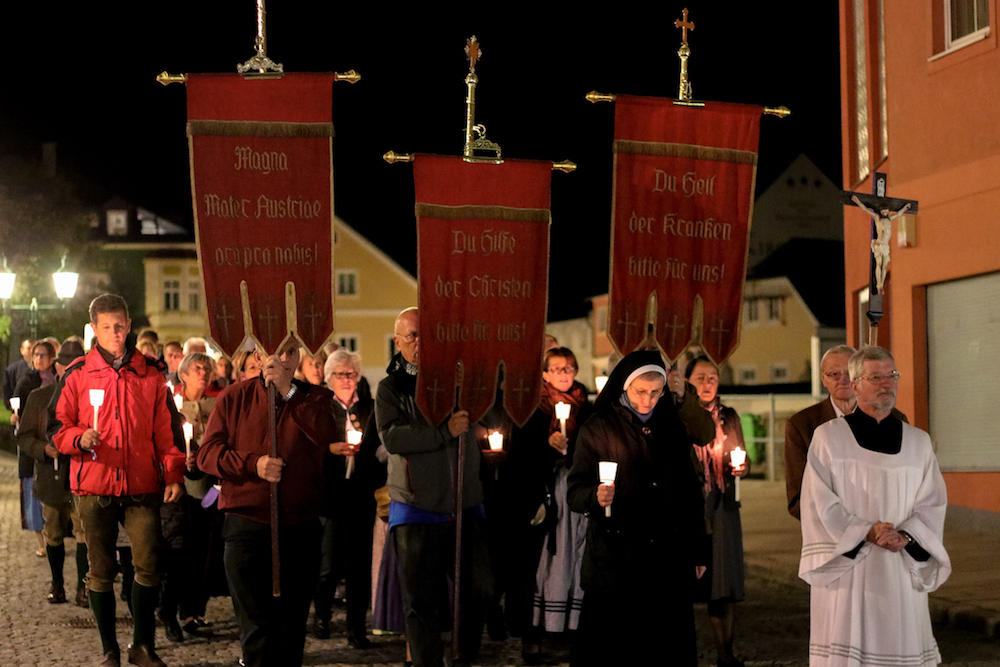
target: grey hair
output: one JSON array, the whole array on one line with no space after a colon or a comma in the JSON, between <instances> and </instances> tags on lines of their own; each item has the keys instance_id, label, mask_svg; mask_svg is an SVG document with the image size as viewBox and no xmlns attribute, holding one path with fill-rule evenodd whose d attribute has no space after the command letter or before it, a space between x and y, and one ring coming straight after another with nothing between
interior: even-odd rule
<instances>
[{"instance_id":1,"label":"grey hair","mask_svg":"<svg viewBox=\"0 0 1000 667\"><path fill-rule=\"evenodd\" d=\"M177 374L179 379L183 375L188 373L191 365L195 363L205 363L210 373L214 366L214 360L208 355L200 353L188 353L182 360L178 366Z\"/></svg>"},{"instance_id":2,"label":"grey hair","mask_svg":"<svg viewBox=\"0 0 1000 667\"><path fill-rule=\"evenodd\" d=\"M203 346L205 350L208 350L208 344L205 338L199 337L191 337L186 339L182 348L185 354L191 354L191 348L197 346Z\"/></svg>"},{"instance_id":3,"label":"grey hair","mask_svg":"<svg viewBox=\"0 0 1000 667\"><path fill-rule=\"evenodd\" d=\"M324 378L329 384L329 379L332 375L336 367L346 365L350 366L360 377L361 373L361 358L359 354L350 351L342 347L334 351L327 359L324 366Z\"/></svg>"},{"instance_id":4,"label":"grey hair","mask_svg":"<svg viewBox=\"0 0 1000 667\"><path fill-rule=\"evenodd\" d=\"M822 356L820 362L821 367L829 356L837 354L844 354L850 356L856 353L858 351L853 347L842 343L841 345L837 345L827 350Z\"/></svg>"},{"instance_id":5,"label":"grey hair","mask_svg":"<svg viewBox=\"0 0 1000 667\"><path fill-rule=\"evenodd\" d=\"M895 361L889 350L876 346L865 346L853 354L849 360L848 367L850 378L852 382L858 379L864 371L864 364L868 361Z\"/></svg>"}]
</instances>

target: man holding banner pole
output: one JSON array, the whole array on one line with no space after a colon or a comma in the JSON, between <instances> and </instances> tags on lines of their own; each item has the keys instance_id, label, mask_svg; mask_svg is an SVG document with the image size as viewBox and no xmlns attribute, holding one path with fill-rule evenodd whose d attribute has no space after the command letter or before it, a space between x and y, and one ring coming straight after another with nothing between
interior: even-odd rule
<instances>
[{"instance_id":1,"label":"man holding banner pole","mask_svg":"<svg viewBox=\"0 0 1000 667\"><path fill-rule=\"evenodd\" d=\"M283 345L279 353L264 359L262 376L232 385L222 392L210 417L198 456L198 468L221 479L219 508L227 513L223 527L225 569L240 630L240 640L246 666L302 665L308 609L318 576L321 530L318 513L322 498L322 460L336 430L329 406L333 398L329 390L292 379L299 360L299 342L293 339ZM280 485L279 503L281 596L271 595L271 484ZM268 425L272 413L276 413L277 456L272 456ZM268 385L273 383L275 398L272 402Z\"/></svg>"},{"instance_id":2,"label":"man holding banner pole","mask_svg":"<svg viewBox=\"0 0 1000 667\"><path fill-rule=\"evenodd\" d=\"M454 556L456 508L454 498L456 449L461 441L466 448L462 492L464 521L461 602L462 627L457 641L462 659L469 662L478 655L491 583L484 533L483 491L479 478L480 455L477 440L466 411L458 410L437 427L429 423L417 407L415 400L420 341L418 310L409 307L396 318L393 340L400 351L391 361L386 378L377 386L376 417L380 437L389 453L387 485L390 493L389 529L394 531L406 622L406 634L415 667L443 665L444 646L440 635L448 628L447 580Z\"/></svg>"}]
</instances>

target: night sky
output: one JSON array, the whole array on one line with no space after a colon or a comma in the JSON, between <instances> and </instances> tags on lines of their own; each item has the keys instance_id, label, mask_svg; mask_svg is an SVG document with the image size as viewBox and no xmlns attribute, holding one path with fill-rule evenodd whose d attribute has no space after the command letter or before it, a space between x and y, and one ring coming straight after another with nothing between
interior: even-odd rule
<instances>
[{"instance_id":1,"label":"night sky","mask_svg":"<svg viewBox=\"0 0 1000 667\"><path fill-rule=\"evenodd\" d=\"M335 213L415 273L415 233L412 168L382 162L385 151L459 154L464 140L465 40L475 33L481 44L476 121L487 126L487 137L502 145L504 157L575 161L580 167L574 174L553 173L550 315L555 319L583 314L586 297L607 291L613 104L590 104L583 97L589 90L670 97L677 93L679 31L672 24L686 5L697 28L688 35L692 53L689 68L695 98L790 107L790 119L762 118L758 193L803 151L836 183L841 181L840 148L838 5L835 0L783 0L767 3L708 2L608 3L598 12L585 12L574 3L545 4L487 3L396 11L381 3L354 4L272 0L267 4L268 55L291 71L359 71L360 84L334 84ZM253 0L182 0L169 3L28 3L4 9L6 65L0 97L0 151L37 158L43 141L58 141L60 170L87 185L80 191L93 205L114 194L192 227L184 86L160 86L157 73L230 72L253 54L256 16Z\"/></svg>"}]
</instances>

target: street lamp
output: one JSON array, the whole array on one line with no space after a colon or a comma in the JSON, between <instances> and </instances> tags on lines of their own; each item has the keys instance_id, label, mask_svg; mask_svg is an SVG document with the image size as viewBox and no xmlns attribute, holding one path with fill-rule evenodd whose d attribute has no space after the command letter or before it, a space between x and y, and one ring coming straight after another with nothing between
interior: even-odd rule
<instances>
[{"instance_id":1,"label":"street lamp","mask_svg":"<svg viewBox=\"0 0 1000 667\"><path fill-rule=\"evenodd\" d=\"M0 299L3 303L4 309L29 311L29 319L30 335L32 339L37 339L38 317L38 311L65 308L66 301L74 296L77 288L79 273L64 271L67 257L64 253L59 271L52 274L56 295L61 301L59 305L49 304L39 304L36 297L32 297L30 304L26 305L10 304L8 302L12 295L16 278L16 274L10 271L7 266L6 257L3 257L3 271L0 271Z\"/></svg>"}]
</instances>

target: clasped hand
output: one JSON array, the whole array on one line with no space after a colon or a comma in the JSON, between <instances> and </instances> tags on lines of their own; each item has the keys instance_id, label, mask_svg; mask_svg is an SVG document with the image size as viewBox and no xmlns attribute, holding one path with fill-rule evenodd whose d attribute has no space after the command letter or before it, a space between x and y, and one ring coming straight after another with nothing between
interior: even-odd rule
<instances>
[{"instance_id":1,"label":"clasped hand","mask_svg":"<svg viewBox=\"0 0 1000 667\"><path fill-rule=\"evenodd\" d=\"M904 549L910 541L895 529L892 523L879 521L875 523L869 531L866 540L873 543L877 546L884 548L892 552L898 552Z\"/></svg>"}]
</instances>

